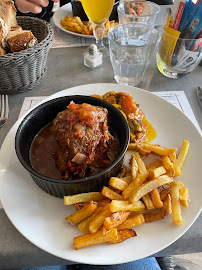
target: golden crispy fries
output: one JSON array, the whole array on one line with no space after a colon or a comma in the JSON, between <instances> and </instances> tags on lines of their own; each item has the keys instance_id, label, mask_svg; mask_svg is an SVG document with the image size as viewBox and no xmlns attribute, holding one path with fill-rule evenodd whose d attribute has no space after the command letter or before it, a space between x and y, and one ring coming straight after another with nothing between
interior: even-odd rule
<instances>
[{"instance_id":1,"label":"golden crispy fries","mask_svg":"<svg viewBox=\"0 0 202 270\"><path fill-rule=\"evenodd\" d=\"M188 189L188 188L183 187L179 189L179 194L180 204L185 207L188 207L188 204L190 200Z\"/></svg>"},{"instance_id":2,"label":"golden crispy fries","mask_svg":"<svg viewBox=\"0 0 202 270\"><path fill-rule=\"evenodd\" d=\"M171 182L173 181L172 178L171 178L166 175L162 175L164 176L161 176L156 179L150 181L146 183L141 185L140 187L135 190L129 198L129 200L131 203L135 203L136 202L146 194L152 191L153 189L158 188L158 187Z\"/></svg>"},{"instance_id":3,"label":"golden crispy fries","mask_svg":"<svg viewBox=\"0 0 202 270\"><path fill-rule=\"evenodd\" d=\"M126 174L127 173L131 170L125 165L124 164L120 175L119 178L123 178Z\"/></svg>"},{"instance_id":4,"label":"golden crispy fries","mask_svg":"<svg viewBox=\"0 0 202 270\"><path fill-rule=\"evenodd\" d=\"M136 178L125 188L122 194L122 195L124 199L128 199L131 194L132 194L134 190L138 188L146 179L146 177L140 174L138 174Z\"/></svg>"},{"instance_id":5,"label":"golden crispy fries","mask_svg":"<svg viewBox=\"0 0 202 270\"><path fill-rule=\"evenodd\" d=\"M112 229L116 227L122 223L129 217L130 213L131 212L121 211L119 212L114 213L109 217L105 218L104 222L103 224L107 231Z\"/></svg>"},{"instance_id":6,"label":"golden crispy fries","mask_svg":"<svg viewBox=\"0 0 202 270\"><path fill-rule=\"evenodd\" d=\"M123 200L123 197L119 194L109 188L105 186L102 188L101 194L107 198L111 200Z\"/></svg>"},{"instance_id":7,"label":"golden crispy fries","mask_svg":"<svg viewBox=\"0 0 202 270\"><path fill-rule=\"evenodd\" d=\"M123 229L125 230L121 230L117 231L118 237L118 239L113 241L109 241L109 244L114 244L122 242L127 239L131 237L133 237L137 236L136 232L132 229Z\"/></svg>"},{"instance_id":8,"label":"golden crispy fries","mask_svg":"<svg viewBox=\"0 0 202 270\"><path fill-rule=\"evenodd\" d=\"M130 175L128 176L126 176L122 178L120 179L124 181L128 184L130 184L132 180L132 176Z\"/></svg>"},{"instance_id":9,"label":"golden crispy fries","mask_svg":"<svg viewBox=\"0 0 202 270\"><path fill-rule=\"evenodd\" d=\"M97 201L103 200L105 197L99 192L91 192L87 193L84 193L75 195L65 196L64 197L64 205L69 205L82 202Z\"/></svg>"},{"instance_id":10,"label":"golden crispy fries","mask_svg":"<svg viewBox=\"0 0 202 270\"><path fill-rule=\"evenodd\" d=\"M86 203L75 203L74 206L76 210L78 210L82 208Z\"/></svg>"},{"instance_id":11,"label":"golden crispy fries","mask_svg":"<svg viewBox=\"0 0 202 270\"><path fill-rule=\"evenodd\" d=\"M111 177L109 183L110 186L114 187L114 188L122 191L125 190L128 185L129 184L125 183L127 182L119 178L115 177Z\"/></svg>"},{"instance_id":12,"label":"golden crispy fries","mask_svg":"<svg viewBox=\"0 0 202 270\"><path fill-rule=\"evenodd\" d=\"M134 143L129 143L128 151L129 150L133 150L137 151L140 155L145 156L149 155L151 152L152 151L150 151L146 149L145 149L138 144Z\"/></svg>"},{"instance_id":13,"label":"golden crispy fries","mask_svg":"<svg viewBox=\"0 0 202 270\"><path fill-rule=\"evenodd\" d=\"M137 214L139 215L135 215L131 217L130 217L123 222L123 223L118 226L117 225L117 230L130 229L136 226L137 226L141 225L144 221L144 218L142 214Z\"/></svg>"},{"instance_id":14,"label":"golden crispy fries","mask_svg":"<svg viewBox=\"0 0 202 270\"><path fill-rule=\"evenodd\" d=\"M148 143L130 144L130 148L135 151L130 160L131 169L124 165L121 172L120 177L111 177L109 181L109 187L104 186L101 192L92 192L69 196L64 196L64 204L69 205L73 204L77 211L70 216L66 217L66 221L72 224L79 223L78 228L85 235L75 237L73 242L75 249L79 249L88 246L106 242L110 244L120 243L128 238L136 236L135 232L132 228L146 222L151 222L159 220L170 214L173 216L173 223L180 226L183 222L181 214L181 206L187 207L190 200L189 196L189 192L182 182L178 181L173 181L173 178L181 175L181 169L187 155L189 146L189 142L184 140L178 158L176 156L176 148L167 149L158 145L153 145ZM68 24L73 26L75 24L82 28L88 24L82 21L78 18L72 19L67 17ZM143 159L150 153L159 159L158 161L145 165ZM107 29L109 26L109 22L107 22Z\"/></svg>"},{"instance_id":15,"label":"golden crispy fries","mask_svg":"<svg viewBox=\"0 0 202 270\"><path fill-rule=\"evenodd\" d=\"M145 222L151 222L162 219L165 217L165 211L163 210L157 213L151 214L145 214L144 216Z\"/></svg>"},{"instance_id":16,"label":"golden crispy fries","mask_svg":"<svg viewBox=\"0 0 202 270\"><path fill-rule=\"evenodd\" d=\"M154 169L158 167L162 166L162 162L163 161L159 160L158 161L148 164L145 166L148 171L151 169Z\"/></svg>"},{"instance_id":17,"label":"golden crispy fries","mask_svg":"<svg viewBox=\"0 0 202 270\"><path fill-rule=\"evenodd\" d=\"M161 156L161 160L163 165L166 170L173 170L174 167L173 164L170 159L169 156Z\"/></svg>"},{"instance_id":18,"label":"golden crispy fries","mask_svg":"<svg viewBox=\"0 0 202 270\"><path fill-rule=\"evenodd\" d=\"M118 239L117 230L118 229L114 228L108 232L107 233L103 235L103 234L102 230L97 231L97 232L92 234L92 233L87 234L76 237L73 240L73 244L76 250L89 246L99 244L101 243L113 241Z\"/></svg>"},{"instance_id":19,"label":"golden crispy fries","mask_svg":"<svg viewBox=\"0 0 202 270\"><path fill-rule=\"evenodd\" d=\"M96 210L97 206L97 204L93 202L89 202L89 203L85 205L80 209L73 214L65 218L66 221L71 224L74 225L80 222L89 216Z\"/></svg>"},{"instance_id":20,"label":"golden crispy fries","mask_svg":"<svg viewBox=\"0 0 202 270\"><path fill-rule=\"evenodd\" d=\"M74 18L79 25L82 26L84 25L80 18L81 17L75 16Z\"/></svg>"},{"instance_id":21,"label":"golden crispy fries","mask_svg":"<svg viewBox=\"0 0 202 270\"><path fill-rule=\"evenodd\" d=\"M110 209L112 213L122 211L137 211L144 210L145 208L144 204L140 201L139 201L134 204L129 204L128 201L124 201L112 200L110 204Z\"/></svg>"},{"instance_id":22,"label":"golden crispy fries","mask_svg":"<svg viewBox=\"0 0 202 270\"><path fill-rule=\"evenodd\" d=\"M79 223L78 227L80 231L84 234L90 233L89 232L89 225L93 218L99 213L100 213L103 208L104 207L98 207L91 216L88 217Z\"/></svg>"},{"instance_id":23,"label":"golden crispy fries","mask_svg":"<svg viewBox=\"0 0 202 270\"><path fill-rule=\"evenodd\" d=\"M162 210L164 210L167 216L168 215L172 213L172 209L171 198L170 194L167 194L166 198L164 202Z\"/></svg>"},{"instance_id":24,"label":"golden crispy fries","mask_svg":"<svg viewBox=\"0 0 202 270\"><path fill-rule=\"evenodd\" d=\"M97 214L90 223L89 226L89 231L92 233L94 233L98 231L102 225L106 217L109 217L112 213L109 206L111 205L109 204L105 206L102 210L102 211Z\"/></svg>"},{"instance_id":25,"label":"golden crispy fries","mask_svg":"<svg viewBox=\"0 0 202 270\"><path fill-rule=\"evenodd\" d=\"M92 23L89 21L81 21L80 17L76 16L73 18L69 17L71 16L66 16L62 21L61 19L61 23L65 29L76 33L80 33L86 35L93 35L93 30ZM118 24L117 22L113 21L107 21L105 25L105 35L107 35L108 30L112 27L113 27Z\"/></svg>"},{"instance_id":26,"label":"golden crispy fries","mask_svg":"<svg viewBox=\"0 0 202 270\"><path fill-rule=\"evenodd\" d=\"M157 154L158 155L169 155L176 151L176 148L170 148L170 149L162 147L158 145L154 145L147 143L140 143L139 145L144 148L151 151L152 152Z\"/></svg>"},{"instance_id":27,"label":"golden crispy fries","mask_svg":"<svg viewBox=\"0 0 202 270\"><path fill-rule=\"evenodd\" d=\"M168 193L170 193L170 187L168 187L168 188L163 190L160 194L160 197L162 201L165 201L166 198Z\"/></svg>"},{"instance_id":28,"label":"golden crispy fries","mask_svg":"<svg viewBox=\"0 0 202 270\"><path fill-rule=\"evenodd\" d=\"M148 176L148 173L144 163L140 157L139 153L137 152L136 151L133 155L133 156L137 162L138 166L139 173L146 177Z\"/></svg>"},{"instance_id":29,"label":"golden crispy fries","mask_svg":"<svg viewBox=\"0 0 202 270\"><path fill-rule=\"evenodd\" d=\"M162 175L166 173L166 168L165 170L164 166L160 166L160 167L154 169L150 169L149 172L149 178L151 179L155 179Z\"/></svg>"},{"instance_id":30,"label":"golden crispy fries","mask_svg":"<svg viewBox=\"0 0 202 270\"><path fill-rule=\"evenodd\" d=\"M138 172L138 165L134 155L132 155L131 169L131 173L132 179L133 181L136 177Z\"/></svg>"},{"instance_id":31,"label":"golden crispy fries","mask_svg":"<svg viewBox=\"0 0 202 270\"><path fill-rule=\"evenodd\" d=\"M160 209L163 207L163 203L160 197L160 195L158 189L159 188L156 188L151 191L150 196L155 207L155 208Z\"/></svg>"},{"instance_id":32,"label":"golden crispy fries","mask_svg":"<svg viewBox=\"0 0 202 270\"><path fill-rule=\"evenodd\" d=\"M180 176L181 175L181 171L179 167L178 162L176 158L176 153L174 152L169 155L169 156L172 162L173 162L174 170L175 174L174 172L174 177Z\"/></svg>"},{"instance_id":33,"label":"golden crispy fries","mask_svg":"<svg viewBox=\"0 0 202 270\"><path fill-rule=\"evenodd\" d=\"M183 187L184 187L184 185L181 181L177 181L177 183L179 187L179 189Z\"/></svg>"},{"instance_id":34,"label":"golden crispy fries","mask_svg":"<svg viewBox=\"0 0 202 270\"><path fill-rule=\"evenodd\" d=\"M171 185L171 191L170 193L171 197L172 209L173 223L177 225L182 225L183 222L181 214L181 210L179 198L179 187L177 183L178 182L172 182Z\"/></svg>"},{"instance_id":35,"label":"golden crispy fries","mask_svg":"<svg viewBox=\"0 0 202 270\"><path fill-rule=\"evenodd\" d=\"M149 195L150 194L145 194L142 198L143 201L147 209L154 209L155 208L153 203Z\"/></svg>"},{"instance_id":36,"label":"golden crispy fries","mask_svg":"<svg viewBox=\"0 0 202 270\"><path fill-rule=\"evenodd\" d=\"M186 158L188 152L189 146L189 142L185 140L184 140L178 156L178 159L177 160L179 168L181 169Z\"/></svg>"}]
</instances>

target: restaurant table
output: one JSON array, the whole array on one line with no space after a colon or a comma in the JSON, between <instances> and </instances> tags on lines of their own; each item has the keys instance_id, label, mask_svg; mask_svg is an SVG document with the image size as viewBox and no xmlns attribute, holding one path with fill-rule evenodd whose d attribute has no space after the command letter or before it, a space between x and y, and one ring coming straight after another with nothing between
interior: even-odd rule
<instances>
[{"instance_id":1,"label":"restaurant table","mask_svg":"<svg viewBox=\"0 0 202 270\"><path fill-rule=\"evenodd\" d=\"M47 67L47 73L41 84L34 89L30 91L14 95L9 95L9 106L10 110L8 122L0 129L0 147L10 129L17 120L25 97L38 96L48 96L70 87L86 84L99 83L116 83L113 77L113 70L109 59L104 59L101 67L92 70L83 65L83 55L85 47L52 48L49 53ZM0 209L0 269L8 269L26 267L35 267L51 265L60 265L71 264L71 262L59 258L47 253L34 245L22 236L12 224L6 215L3 209ZM202 85L202 66L198 67L189 75L176 80L167 78L160 73L157 68L154 53L149 64L142 83L137 86L150 92L161 91L184 91L198 122L200 127L202 127L202 111L197 100L196 91L197 86ZM202 213L188 231L174 243L153 256L166 256L202 252ZM167 232L159 232L162 234Z\"/></svg>"}]
</instances>

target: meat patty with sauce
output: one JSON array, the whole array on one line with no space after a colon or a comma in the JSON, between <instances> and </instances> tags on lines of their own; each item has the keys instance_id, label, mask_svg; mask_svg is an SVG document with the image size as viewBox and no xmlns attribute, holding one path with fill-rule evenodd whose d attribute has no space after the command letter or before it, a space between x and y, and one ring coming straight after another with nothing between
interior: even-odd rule
<instances>
[{"instance_id":1,"label":"meat patty with sauce","mask_svg":"<svg viewBox=\"0 0 202 270\"><path fill-rule=\"evenodd\" d=\"M53 155L57 167L61 173L64 179L72 179L75 175L81 177L91 175L108 166L115 160L120 150L119 141L110 134L108 124L108 111L104 108L87 104L81 104L81 105L71 102L65 111L59 113L54 120L52 130L56 138L56 147Z\"/></svg>"}]
</instances>

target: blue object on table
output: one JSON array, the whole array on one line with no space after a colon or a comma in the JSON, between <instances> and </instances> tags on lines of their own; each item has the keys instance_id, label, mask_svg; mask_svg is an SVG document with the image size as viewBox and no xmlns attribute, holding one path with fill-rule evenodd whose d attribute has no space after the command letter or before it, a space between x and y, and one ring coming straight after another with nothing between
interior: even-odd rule
<instances>
[{"instance_id":1,"label":"blue object on table","mask_svg":"<svg viewBox=\"0 0 202 270\"><path fill-rule=\"evenodd\" d=\"M35 268L23 268L13 269L16 270L72 270L76 269L81 270L126 270L161 270L155 258L153 257L148 257L150 258L146 258L132 262L123 264L111 265L89 265L81 264L77 265L59 266L47 266Z\"/></svg>"}]
</instances>

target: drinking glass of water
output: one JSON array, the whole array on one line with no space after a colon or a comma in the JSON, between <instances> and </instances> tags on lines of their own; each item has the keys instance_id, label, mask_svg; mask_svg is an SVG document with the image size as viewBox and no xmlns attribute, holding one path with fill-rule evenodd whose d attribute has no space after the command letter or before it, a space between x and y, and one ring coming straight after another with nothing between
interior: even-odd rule
<instances>
[{"instance_id":1,"label":"drinking glass of water","mask_svg":"<svg viewBox=\"0 0 202 270\"><path fill-rule=\"evenodd\" d=\"M147 66L150 58L155 48L156 43L158 38L158 32L155 28L143 23L130 23L128 24L124 24L118 25L112 28L108 31L108 35L110 54L110 58L114 72L114 77L117 83L124 85L135 86L139 84L142 80Z\"/></svg>"}]
</instances>

